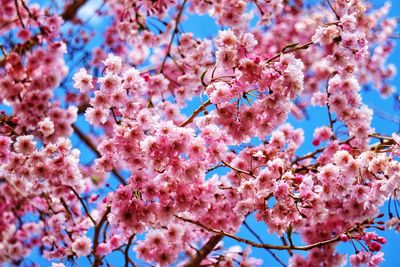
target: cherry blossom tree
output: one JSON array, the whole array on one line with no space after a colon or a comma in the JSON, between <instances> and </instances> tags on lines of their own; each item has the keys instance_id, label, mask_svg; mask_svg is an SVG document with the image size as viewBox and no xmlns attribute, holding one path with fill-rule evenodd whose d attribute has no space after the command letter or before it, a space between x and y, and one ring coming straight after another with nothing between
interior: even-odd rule
<instances>
[{"instance_id":1,"label":"cherry blossom tree","mask_svg":"<svg viewBox=\"0 0 400 267\"><path fill-rule=\"evenodd\" d=\"M384 98L393 95L394 89L388 82L395 74L395 67L386 62L393 48L392 38L396 35L397 20L387 16L390 4L377 8L365 0L328 0L310 4L299 0L108 0L98 6L90 18L82 19L77 13L88 4L85 0L57 1L39 4L21 0L0 0L0 98L2 111L0 118L0 264L35 266L32 254L38 253L55 267L75 265L76 261L83 266L268 266L342 266L348 261L353 266L377 266L385 259L381 248L388 241L380 234L391 227L400 230L397 195L400 185L400 136L395 133L379 133L370 125L375 113L362 100L361 94L366 86L373 87ZM221 29L214 37L200 39L193 33L184 31L182 23L193 15L210 16ZM315 129L294 127L288 121L289 117L307 121L307 113L315 107L327 114ZM264 249L275 262L267 263L250 255L253 249ZM102 34L88 22L93 18L105 20L106 30ZM252 215L267 231L255 231L246 219ZM348 242L354 249L347 255L337 252L337 245ZM246 226L253 236L241 236L237 231ZM88 162L83 160L82 153L92 153L96 159ZM278 236L282 242L272 243L264 241L271 235ZM306 142L315 148L305 153L300 148ZM223 240L232 240L243 246L225 246ZM277 255L275 251L286 251L288 262ZM313 133L312 141L304 138L305 130ZM381 209L386 202L390 210Z\"/></svg>"}]
</instances>

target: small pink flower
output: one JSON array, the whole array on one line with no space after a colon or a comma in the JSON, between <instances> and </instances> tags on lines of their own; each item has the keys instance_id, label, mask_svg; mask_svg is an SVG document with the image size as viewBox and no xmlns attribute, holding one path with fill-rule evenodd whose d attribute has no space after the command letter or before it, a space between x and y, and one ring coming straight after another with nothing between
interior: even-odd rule
<instances>
[{"instance_id":1,"label":"small pink flower","mask_svg":"<svg viewBox=\"0 0 400 267\"><path fill-rule=\"evenodd\" d=\"M322 92L315 92L312 97L311 102L313 106L326 106L327 102L327 94Z\"/></svg>"},{"instance_id":2,"label":"small pink flower","mask_svg":"<svg viewBox=\"0 0 400 267\"><path fill-rule=\"evenodd\" d=\"M100 244L99 244L96 250L96 254L99 255L107 255L111 250L108 244L106 243L102 243Z\"/></svg>"},{"instance_id":3,"label":"small pink flower","mask_svg":"<svg viewBox=\"0 0 400 267\"><path fill-rule=\"evenodd\" d=\"M334 135L331 128L324 126L322 127L316 128L314 131L314 140L322 141L326 141L328 140Z\"/></svg>"},{"instance_id":4,"label":"small pink flower","mask_svg":"<svg viewBox=\"0 0 400 267\"><path fill-rule=\"evenodd\" d=\"M109 72L103 77L98 79L101 85L100 88L103 92L110 93L111 93L118 89L118 88L121 84L121 78L115 74Z\"/></svg>"},{"instance_id":5,"label":"small pink flower","mask_svg":"<svg viewBox=\"0 0 400 267\"><path fill-rule=\"evenodd\" d=\"M34 141L33 140L34 136L30 135L26 136L21 136L17 137L15 144L14 142L14 147L17 152L25 154L28 154L34 151L36 146L36 142Z\"/></svg>"},{"instance_id":6,"label":"small pink flower","mask_svg":"<svg viewBox=\"0 0 400 267\"><path fill-rule=\"evenodd\" d=\"M247 52L249 52L253 51L256 46L257 46L258 42L255 38L253 34L251 33L245 33L242 38L242 43L244 46Z\"/></svg>"},{"instance_id":7,"label":"small pink flower","mask_svg":"<svg viewBox=\"0 0 400 267\"><path fill-rule=\"evenodd\" d=\"M87 73L86 69L82 68L80 68L79 72L75 73L72 79L74 80L74 84L73 86L78 89L83 93L87 92L93 88L92 76Z\"/></svg>"},{"instance_id":8,"label":"small pink flower","mask_svg":"<svg viewBox=\"0 0 400 267\"><path fill-rule=\"evenodd\" d=\"M218 38L216 42L217 42L218 46L222 46L231 47L235 46L237 43L237 38L232 30L225 30L223 31L219 31L218 34Z\"/></svg>"},{"instance_id":9,"label":"small pink flower","mask_svg":"<svg viewBox=\"0 0 400 267\"><path fill-rule=\"evenodd\" d=\"M371 257L370 262L369 260L369 265L370 267L379 266L380 263L384 260L383 255L384 257L384 253L383 252L379 252L377 253Z\"/></svg>"},{"instance_id":10,"label":"small pink flower","mask_svg":"<svg viewBox=\"0 0 400 267\"><path fill-rule=\"evenodd\" d=\"M106 67L106 71L108 72L119 73L122 69L122 60L120 57L113 55L115 54L110 53L107 58L107 59L103 61L103 62Z\"/></svg>"},{"instance_id":11,"label":"small pink flower","mask_svg":"<svg viewBox=\"0 0 400 267\"><path fill-rule=\"evenodd\" d=\"M73 242L72 247L73 252L79 257L81 256L85 256L90 254L92 245L92 240L86 236L81 236L83 237L80 237Z\"/></svg>"},{"instance_id":12,"label":"small pink flower","mask_svg":"<svg viewBox=\"0 0 400 267\"><path fill-rule=\"evenodd\" d=\"M39 130L45 137L49 136L54 133L54 123L52 122L50 118L46 117L44 120L38 123Z\"/></svg>"},{"instance_id":13,"label":"small pink flower","mask_svg":"<svg viewBox=\"0 0 400 267\"><path fill-rule=\"evenodd\" d=\"M94 108L88 108L85 114L87 121L95 125L97 125L104 124L107 120L109 115L109 111L108 109Z\"/></svg>"},{"instance_id":14,"label":"small pink flower","mask_svg":"<svg viewBox=\"0 0 400 267\"><path fill-rule=\"evenodd\" d=\"M18 36L21 40L25 41L28 41L31 37L31 32L27 29L22 29L18 32Z\"/></svg>"}]
</instances>

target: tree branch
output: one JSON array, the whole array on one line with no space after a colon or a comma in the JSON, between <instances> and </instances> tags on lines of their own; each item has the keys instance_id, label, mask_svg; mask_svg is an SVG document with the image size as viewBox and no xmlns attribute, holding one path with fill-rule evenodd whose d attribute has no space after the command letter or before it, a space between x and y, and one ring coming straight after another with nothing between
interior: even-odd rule
<instances>
[{"instance_id":1,"label":"tree branch","mask_svg":"<svg viewBox=\"0 0 400 267\"><path fill-rule=\"evenodd\" d=\"M61 15L62 18L66 21L70 21L74 19L78 11L86 2L86 0L74 0L73 2L65 6L64 11Z\"/></svg>"},{"instance_id":2,"label":"tree branch","mask_svg":"<svg viewBox=\"0 0 400 267\"><path fill-rule=\"evenodd\" d=\"M178 31L178 29L181 18L184 9L185 3L186 5L187 0L184 0L182 4L178 14L175 20L175 26L172 34L171 39L167 48L167 51L165 56L162 62L160 69L160 73L163 73L163 70L167 59L170 55L170 51L172 47L173 41L175 36Z\"/></svg>"},{"instance_id":3,"label":"tree branch","mask_svg":"<svg viewBox=\"0 0 400 267\"><path fill-rule=\"evenodd\" d=\"M125 265L123 266L128 267L128 263L130 262L134 267L136 267L136 266L132 260L130 259L129 254L129 250L133 240L135 236L135 234L134 234L130 236L124 252L125 264Z\"/></svg>"},{"instance_id":4,"label":"tree branch","mask_svg":"<svg viewBox=\"0 0 400 267\"><path fill-rule=\"evenodd\" d=\"M301 246L293 246L283 245L283 246L268 244L261 244L253 241L238 237L230 233L226 232L222 230L212 228L205 225L197 221L187 218L181 217L175 214L175 217L183 221L191 223L200 227L210 232L211 232L228 237L242 243L244 243L257 248L269 249L280 250L292 250L307 251L316 248L335 243L340 241L340 234L331 239L314 243L309 245ZM358 230L357 226L345 231L347 234Z\"/></svg>"},{"instance_id":5,"label":"tree branch","mask_svg":"<svg viewBox=\"0 0 400 267\"><path fill-rule=\"evenodd\" d=\"M74 194L78 199L82 205L87 215L94 225L96 225L96 222L91 215L86 205L83 200L80 196L72 186L70 186L70 188Z\"/></svg>"},{"instance_id":6,"label":"tree branch","mask_svg":"<svg viewBox=\"0 0 400 267\"><path fill-rule=\"evenodd\" d=\"M324 151L327 147L323 147L318 149L313 152L307 154L301 157L297 157L292 163L293 164L297 164L301 162L303 160L309 158L313 158L318 154ZM356 137L352 137L339 143L339 145L347 144Z\"/></svg>"},{"instance_id":7,"label":"tree branch","mask_svg":"<svg viewBox=\"0 0 400 267\"><path fill-rule=\"evenodd\" d=\"M286 47L281 50L281 52L280 52L268 59L266 61L267 64L273 61L274 60L279 58L282 54L286 54L294 52L300 50L304 49L308 49L312 44L315 44L311 41L309 42L301 45L297 45L292 48L288 49L285 49Z\"/></svg>"},{"instance_id":8,"label":"tree branch","mask_svg":"<svg viewBox=\"0 0 400 267\"><path fill-rule=\"evenodd\" d=\"M206 110L206 107L210 105L211 103L210 99L209 98L206 102L202 103L202 105L194 111L190 117L185 121L178 126L183 127L184 127L191 123L198 114L204 110Z\"/></svg>"},{"instance_id":9,"label":"tree branch","mask_svg":"<svg viewBox=\"0 0 400 267\"><path fill-rule=\"evenodd\" d=\"M331 94L328 89L329 89L329 82L334 76L338 74L338 72L337 71L333 71L328 77L326 84L325 91L326 89L327 99L327 108L329 120L329 126L333 132L334 122L332 118L331 110L330 106L329 101Z\"/></svg>"},{"instance_id":10,"label":"tree branch","mask_svg":"<svg viewBox=\"0 0 400 267\"><path fill-rule=\"evenodd\" d=\"M185 267L195 267L200 266L200 264L212 251L217 244L222 240L223 236L222 234L218 234L213 236L207 241L207 242L196 254L190 261L183 265Z\"/></svg>"}]
</instances>

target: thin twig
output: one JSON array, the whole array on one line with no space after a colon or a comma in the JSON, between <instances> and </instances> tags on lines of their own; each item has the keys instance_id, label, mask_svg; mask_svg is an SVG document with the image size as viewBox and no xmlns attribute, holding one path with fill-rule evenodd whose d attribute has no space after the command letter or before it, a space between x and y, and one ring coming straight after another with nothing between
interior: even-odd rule
<instances>
[{"instance_id":1,"label":"thin twig","mask_svg":"<svg viewBox=\"0 0 400 267\"><path fill-rule=\"evenodd\" d=\"M329 0L327 0L327 2L330 8L334 13L336 17L337 20L340 20L340 17L336 11L331 4Z\"/></svg>"},{"instance_id":2,"label":"thin twig","mask_svg":"<svg viewBox=\"0 0 400 267\"><path fill-rule=\"evenodd\" d=\"M265 243L257 233L250 227L246 221L244 221L243 224L250 232L261 244L265 244ZM284 267L286 267L286 264L281 261L274 252L267 248L264 248L278 263Z\"/></svg>"},{"instance_id":3,"label":"thin twig","mask_svg":"<svg viewBox=\"0 0 400 267\"><path fill-rule=\"evenodd\" d=\"M330 106L329 101L329 97L330 99L331 94L328 89L329 87L329 82L334 76L338 74L338 72L337 71L333 71L328 77L326 84L325 91L326 89L327 99L327 106L329 121L331 130L333 130L334 124L334 122L332 118Z\"/></svg>"},{"instance_id":4,"label":"thin twig","mask_svg":"<svg viewBox=\"0 0 400 267\"><path fill-rule=\"evenodd\" d=\"M213 236L212 236L207 242L201 249L197 251L196 255L187 263L182 266L186 267L195 267L200 266L200 264L212 251L217 244L222 240L223 236L224 235L218 234Z\"/></svg>"},{"instance_id":5,"label":"thin twig","mask_svg":"<svg viewBox=\"0 0 400 267\"><path fill-rule=\"evenodd\" d=\"M290 49L282 49L280 52L268 59L266 61L267 64L273 61L278 58L283 54L286 54L294 52L300 50L304 49L308 49L312 44L314 44L311 40L310 42L300 45L298 45Z\"/></svg>"},{"instance_id":6,"label":"thin twig","mask_svg":"<svg viewBox=\"0 0 400 267\"><path fill-rule=\"evenodd\" d=\"M70 188L76 197L78 198L82 205L87 215L92 222L94 226L95 224L96 226L96 222L91 215L86 205L83 200L80 196L72 186L70 186Z\"/></svg>"},{"instance_id":7,"label":"thin twig","mask_svg":"<svg viewBox=\"0 0 400 267\"><path fill-rule=\"evenodd\" d=\"M301 246L287 246L283 245L283 246L278 245L266 244L262 244L246 239L238 237L230 233L226 232L222 230L212 228L205 225L197 221L187 218L181 217L175 214L175 217L183 221L191 223L200 227L210 232L223 235L239 242L244 243L257 248L265 248L279 250L287 250L292 249L290 250L308 251L312 249L335 243L340 241L340 234L331 239L314 243L309 245ZM354 227L344 232L349 233L357 231L358 227Z\"/></svg>"},{"instance_id":8,"label":"thin twig","mask_svg":"<svg viewBox=\"0 0 400 267\"><path fill-rule=\"evenodd\" d=\"M318 149L313 152L307 154L301 157L297 157L292 163L292 164L296 164L300 162L305 159L310 158L315 158L316 155L324 151L327 147L323 147L323 148ZM339 145L347 144L356 137L352 137L339 143Z\"/></svg>"},{"instance_id":9,"label":"thin twig","mask_svg":"<svg viewBox=\"0 0 400 267\"><path fill-rule=\"evenodd\" d=\"M243 173L251 176L254 177L251 172L243 170L233 166L226 162L222 160L221 159L221 163L227 167L233 170L238 173Z\"/></svg>"},{"instance_id":10,"label":"thin twig","mask_svg":"<svg viewBox=\"0 0 400 267\"><path fill-rule=\"evenodd\" d=\"M209 98L206 102L202 103L202 105L194 111L190 117L185 121L178 126L180 127L184 127L191 123L197 115L201 112L206 109L206 107L210 105L211 103L210 99Z\"/></svg>"},{"instance_id":11,"label":"thin twig","mask_svg":"<svg viewBox=\"0 0 400 267\"><path fill-rule=\"evenodd\" d=\"M170 55L170 53L174 39L175 36L178 31L178 29L181 18L184 9L185 3L186 5L187 0L184 0L181 6L178 14L175 20L175 26L172 34L171 39L167 48L166 54L162 62L159 73L162 73L167 59Z\"/></svg>"}]
</instances>

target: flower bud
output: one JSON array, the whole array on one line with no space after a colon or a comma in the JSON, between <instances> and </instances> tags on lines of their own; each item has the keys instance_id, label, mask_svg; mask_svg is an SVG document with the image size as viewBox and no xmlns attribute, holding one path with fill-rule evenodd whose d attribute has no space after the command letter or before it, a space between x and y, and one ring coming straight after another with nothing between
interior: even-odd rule
<instances>
[{"instance_id":1,"label":"flower bud","mask_svg":"<svg viewBox=\"0 0 400 267\"><path fill-rule=\"evenodd\" d=\"M341 241L346 242L350 239L349 238L346 234L341 234L340 237Z\"/></svg>"}]
</instances>

